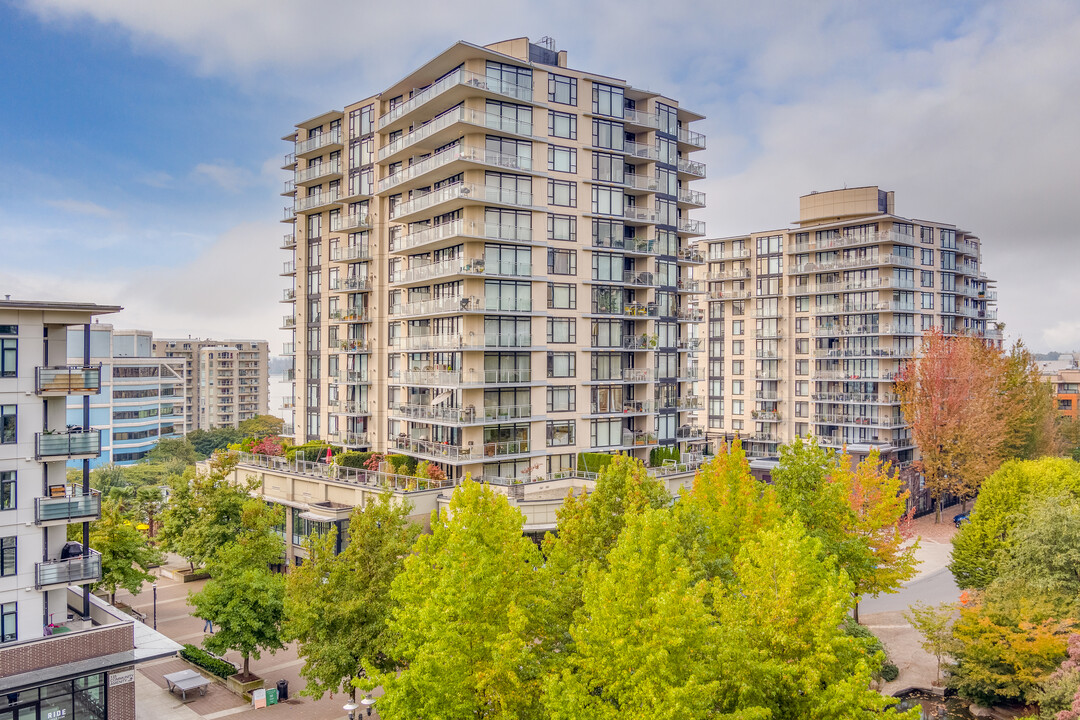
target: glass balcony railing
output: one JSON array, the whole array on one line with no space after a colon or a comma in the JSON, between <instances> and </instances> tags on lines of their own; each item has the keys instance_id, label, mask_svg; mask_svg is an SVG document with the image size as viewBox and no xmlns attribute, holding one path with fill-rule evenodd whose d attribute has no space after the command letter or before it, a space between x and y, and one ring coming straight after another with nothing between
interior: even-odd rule
<instances>
[{"instance_id":1,"label":"glass balcony railing","mask_svg":"<svg viewBox=\"0 0 1080 720\"><path fill-rule=\"evenodd\" d=\"M456 86L461 85L527 102L532 101L532 91L531 80L529 85L520 85L497 78L491 78L459 68L453 71L428 87L413 94L411 98L398 104L380 117L380 126L384 127L390 124Z\"/></svg>"},{"instance_id":2,"label":"glass balcony railing","mask_svg":"<svg viewBox=\"0 0 1080 720\"><path fill-rule=\"evenodd\" d=\"M40 588L54 585L69 584L92 583L99 581L102 576L101 554L91 549L89 555L36 563L36 587Z\"/></svg>"},{"instance_id":3,"label":"glass balcony railing","mask_svg":"<svg viewBox=\"0 0 1080 720\"><path fill-rule=\"evenodd\" d=\"M96 365L52 366L36 368L36 391L38 395L55 395L98 394L101 389L101 364Z\"/></svg>"},{"instance_id":4,"label":"glass balcony railing","mask_svg":"<svg viewBox=\"0 0 1080 720\"><path fill-rule=\"evenodd\" d=\"M101 439L100 430L87 430L89 431L41 433L36 433L36 453L38 458L55 458L82 456L100 456Z\"/></svg>"},{"instance_id":5,"label":"glass balcony railing","mask_svg":"<svg viewBox=\"0 0 1080 720\"><path fill-rule=\"evenodd\" d=\"M99 492L91 489L88 494L83 493L82 489L74 486L56 486L57 495L35 498L35 523L40 524L46 522L62 520L73 521L89 520L99 518L101 510L101 497Z\"/></svg>"}]
</instances>

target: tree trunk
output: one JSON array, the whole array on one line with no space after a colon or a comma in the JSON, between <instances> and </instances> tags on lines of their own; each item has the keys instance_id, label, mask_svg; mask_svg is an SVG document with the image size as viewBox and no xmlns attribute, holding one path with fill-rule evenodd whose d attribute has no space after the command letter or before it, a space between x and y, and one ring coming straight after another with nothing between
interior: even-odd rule
<instances>
[{"instance_id":1,"label":"tree trunk","mask_svg":"<svg viewBox=\"0 0 1080 720\"><path fill-rule=\"evenodd\" d=\"M934 500L935 506L935 524L941 524L941 498L939 497Z\"/></svg>"},{"instance_id":2,"label":"tree trunk","mask_svg":"<svg viewBox=\"0 0 1080 720\"><path fill-rule=\"evenodd\" d=\"M856 624L860 624L859 615L859 599L858 595L856 597L853 609L853 619Z\"/></svg>"},{"instance_id":3,"label":"tree trunk","mask_svg":"<svg viewBox=\"0 0 1080 720\"><path fill-rule=\"evenodd\" d=\"M249 655L245 653L243 656L243 671L244 679L246 680L250 677L249 666Z\"/></svg>"}]
</instances>

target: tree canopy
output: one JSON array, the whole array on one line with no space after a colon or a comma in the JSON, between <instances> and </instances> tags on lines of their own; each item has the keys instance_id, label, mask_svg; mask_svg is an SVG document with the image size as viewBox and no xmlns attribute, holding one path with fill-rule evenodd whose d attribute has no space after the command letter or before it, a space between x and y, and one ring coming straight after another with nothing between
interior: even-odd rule
<instances>
[{"instance_id":1,"label":"tree canopy","mask_svg":"<svg viewBox=\"0 0 1080 720\"><path fill-rule=\"evenodd\" d=\"M118 588L123 588L135 596L141 591L143 583L155 581L155 577L148 570L162 561L163 555L151 546L146 536L135 527L129 517L125 516L117 500L105 500L102 504L101 518L90 525L90 546L101 554L102 578L96 586L110 593L110 601L115 603L115 595Z\"/></svg>"},{"instance_id":2,"label":"tree canopy","mask_svg":"<svg viewBox=\"0 0 1080 720\"><path fill-rule=\"evenodd\" d=\"M243 421L238 424L238 430L246 436L257 438L280 435L284 426L284 422L282 419L272 415L258 415Z\"/></svg>"}]
</instances>

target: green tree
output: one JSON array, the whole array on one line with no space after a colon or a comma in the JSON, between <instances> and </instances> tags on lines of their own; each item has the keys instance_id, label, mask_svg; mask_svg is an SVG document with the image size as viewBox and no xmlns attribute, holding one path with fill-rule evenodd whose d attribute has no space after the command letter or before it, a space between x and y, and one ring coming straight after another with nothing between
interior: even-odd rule
<instances>
[{"instance_id":1,"label":"green tree","mask_svg":"<svg viewBox=\"0 0 1080 720\"><path fill-rule=\"evenodd\" d=\"M1051 496L1032 498L1024 515L1012 531L1010 548L999 560L1000 575L997 582L1022 584L1027 590L1044 596L1061 598L1064 609L1072 610L1075 606L1080 606L1080 500L1073 494L1059 491Z\"/></svg>"},{"instance_id":2,"label":"green tree","mask_svg":"<svg viewBox=\"0 0 1080 720\"><path fill-rule=\"evenodd\" d=\"M722 636L705 603L708 582L693 580L695 575L678 542L670 510L648 510L628 517L605 569L595 562L587 572L583 611L571 630L575 642L565 670L549 679L544 692L544 706L555 720L638 718L705 718L720 702L722 667L715 659Z\"/></svg>"},{"instance_id":3,"label":"green tree","mask_svg":"<svg viewBox=\"0 0 1080 720\"><path fill-rule=\"evenodd\" d=\"M764 529L741 547L733 563L734 580L717 586L713 608L725 636L714 662L724 670L729 696L723 709L734 717L741 710L765 709L773 719L867 717L883 712L897 701L869 689L870 681L885 659L881 655L869 662L864 653L865 642L845 633L841 625L852 605L853 584L837 567L835 559L822 553L820 540L807 535L796 517ZM917 718L915 710L903 716Z\"/></svg>"},{"instance_id":4,"label":"green tree","mask_svg":"<svg viewBox=\"0 0 1080 720\"><path fill-rule=\"evenodd\" d=\"M150 462L159 463L177 462L183 465L194 465L201 457L188 437L181 438L166 438L159 440L158 444L151 450L147 457Z\"/></svg>"},{"instance_id":5,"label":"green tree","mask_svg":"<svg viewBox=\"0 0 1080 720\"><path fill-rule=\"evenodd\" d=\"M233 454L217 453L211 458L209 471L197 473L192 468L181 478L171 484L172 494L161 516L162 524L162 541L165 547L187 558L194 569L195 565L207 562L218 549L234 539L240 531L241 511L250 497L248 492L257 486L257 481L246 483L234 483L231 478L238 460Z\"/></svg>"},{"instance_id":6,"label":"green tree","mask_svg":"<svg viewBox=\"0 0 1080 720\"><path fill-rule=\"evenodd\" d=\"M937 684L941 683L941 662L952 642L952 627L956 614L956 605L952 603L942 603L936 606L930 606L920 602L915 602L903 616L921 636L921 645L925 651L935 657L937 670Z\"/></svg>"},{"instance_id":7,"label":"green tree","mask_svg":"<svg viewBox=\"0 0 1080 720\"><path fill-rule=\"evenodd\" d=\"M115 603L115 595L118 588L124 588L135 596L141 591L143 582L151 582L156 578L148 572L149 568L160 563L162 559L161 553L151 546L146 536L134 527L131 520L123 515L119 502L107 500L102 503L102 514L100 519L92 523L90 531L90 546L101 554L102 580L95 586L108 591L111 602Z\"/></svg>"},{"instance_id":8,"label":"green tree","mask_svg":"<svg viewBox=\"0 0 1080 720\"><path fill-rule=\"evenodd\" d=\"M270 415L258 415L239 423L238 429L243 435L256 438L281 435L284 425L284 421L280 418Z\"/></svg>"},{"instance_id":9,"label":"green tree","mask_svg":"<svg viewBox=\"0 0 1080 720\"><path fill-rule=\"evenodd\" d=\"M522 535L524 517L490 487L467 481L453 492L448 509L431 517L432 534L420 536L413 553L406 558L404 571L392 582L391 599L394 605L388 627L395 640L390 653L402 667L400 673L370 671L364 687L384 686L385 695L379 700L381 716L435 720L464 718L533 718L541 716L539 700L545 645L537 629L545 624L539 612L537 572L542 560L536 545Z\"/></svg>"},{"instance_id":10,"label":"green tree","mask_svg":"<svg viewBox=\"0 0 1080 720\"><path fill-rule=\"evenodd\" d=\"M336 529L321 537L314 535L306 541L308 559L286 576L285 618L285 640L298 640L298 654L305 661L300 674L308 682L302 693L319 699L327 692L347 692L355 698L352 680L359 675L365 662L384 672L393 670L387 626L390 610L390 589L414 543L421 527L409 521L410 504L394 501L392 493L384 493L376 500L354 510L350 520L348 545L336 556L334 550L337 539Z\"/></svg>"},{"instance_id":11,"label":"green tree","mask_svg":"<svg viewBox=\"0 0 1080 720\"><path fill-rule=\"evenodd\" d=\"M284 647L281 629L284 618L285 577L271 571L269 565L281 562L283 554L283 542L273 529L283 521L283 512L280 506L271 507L261 500L249 499L243 506L238 534L235 540L217 548L208 565L212 577L199 593L189 594L189 601L195 609L194 615L209 620L217 626L215 633L204 639L203 644L210 651L220 654L228 650L240 651L243 661L242 677L252 679L249 666L250 658L260 659L263 650L274 652Z\"/></svg>"},{"instance_id":12,"label":"green tree","mask_svg":"<svg viewBox=\"0 0 1080 720\"><path fill-rule=\"evenodd\" d=\"M201 457L209 457L216 450L225 450L228 445L241 442L244 438L244 433L235 428L216 428L208 430L196 430L189 433L185 436Z\"/></svg>"},{"instance_id":13,"label":"green tree","mask_svg":"<svg viewBox=\"0 0 1080 720\"><path fill-rule=\"evenodd\" d=\"M1056 454L1062 446L1062 440L1059 430L1057 400L1053 386L1043 376L1037 362L1021 341L1017 341L1005 359L1003 383L1005 398L1008 405L1006 439L1002 449L1004 458L1033 460L1043 456Z\"/></svg>"},{"instance_id":14,"label":"green tree","mask_svg":"<svg viewBox=\"0 0 1080 720\"><path fill-rule=\"evenodd\" d=\"M559 533L545 536L543 547L547 560L543 573L544 594L555 610L549 617L555 624L549 631L550 636L564 643L569 642L569 628L574 614L581 605L585 573L594 564L606 567L607 558L628 518L652 508L664 507L672 501L662 482L649 475L642 462L630 456L612 456L599 472L592 492L567 495L557 515Z\"/></svg>"},{"instance_id":15,"label":"green tree","mask_svg":"<svg viewBox=\"0 0 1080 720\"><path fill-rule=\"evenodd\" d=\"M971 514L970 521L962 525L953 542L951 569L958 585L962 588L985 589L999 574L999 563L1009 556L1013 545L1012 531L1026 515L1033 498L1064 493L1080 498L1080 462L1059 458L1042 458L1034 461L1009 461L986 480Z\"/></svg>"}]
</instances>

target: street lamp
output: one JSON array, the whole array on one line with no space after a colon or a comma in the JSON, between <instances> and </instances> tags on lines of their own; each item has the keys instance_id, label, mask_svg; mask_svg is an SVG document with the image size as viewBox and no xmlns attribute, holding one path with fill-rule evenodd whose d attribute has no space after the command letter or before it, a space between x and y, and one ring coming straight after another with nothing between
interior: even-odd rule
<instances>
[{"instance_id":1,"label":"street lamp","mask_svg":"<svg viewBox=\"0 0 1080 720\"><path fill-rule=\"evenodd\" d=\"M153 627L156 631L157 627L157 614L156 610L157 600L157 584L156 582L152 584L153 592Z\"/></svg>"},{"instance_id":2,"label":"street lamp","mask_svg":"<svg viewBox=\"0 0 1080 720\"><path fill-rule=\"evenodd\" d=\"M358 707L358 705L351 701L342 707L347 712L348 716L348 720L355 720L355 712Z\"/></svg>"},{"instance_id":3,"label":"street lamp","mask_svg":"<svg viewBox=\"0 0 1080 720\"><path fill-rule=\"evenodd\" d=\"M367 696L360 701L360 704L366 708L366 715L371 716L374 703L377 701L369 696Z\"/></svg>"}]
</instances>

